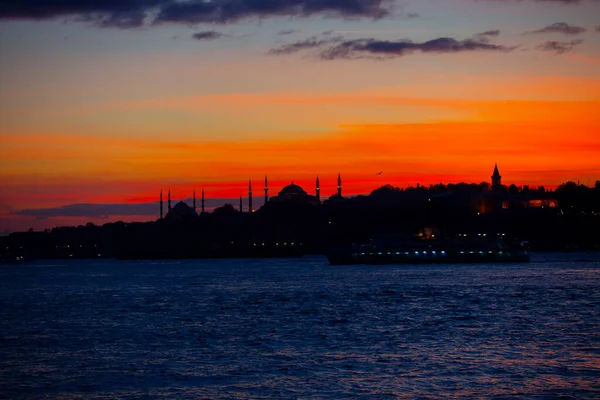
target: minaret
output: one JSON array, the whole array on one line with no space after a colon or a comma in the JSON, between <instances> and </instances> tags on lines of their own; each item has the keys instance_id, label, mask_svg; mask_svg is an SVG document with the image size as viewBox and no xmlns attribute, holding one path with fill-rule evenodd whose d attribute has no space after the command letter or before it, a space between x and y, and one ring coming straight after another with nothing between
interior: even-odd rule
<instances>
[{"instance_id":1,"label":"minaret","mask_svg":"<svg viewBox=\"0 0 600 400\"><path fill-rule=\"evenodd\" d=\"M163 195L162 190L161 188L160 195L160 218L162 221L163 217Z\"/></svg>"},{"instance_id":2,"label":"minaret","mask_svg":"<svg viewBox=\"0 0 600 400\"><path fill-rule=\"evenodd\" d=\"M243 208L242 197L240 194L240 196L239 211L242 212L243 212Z\"/></svg>"},{"instance_id":3,"label":"minaret","mask_svg":"<svg viewBox=\"0 0 600 400\"><path fill-rule=\"evenodd\" d=\"M320 197L320 183L318 175L317 174L316 181L316 197L317 201L320 205L321 202Z\"/></svg>"},{"instance_id":4,"label":"minaret","mask_svg":"<svg viewBox=\"0 0 600 400\"><path fill-rule=\"evenodd\" d=\"M249 181L248 191L249 201L249 212L251 213L253 212L252 201L252 183L250 178Z\"/></svg>"},{"instance_id":5,"label":"minaret","mask_svg":"<svg viewBox=\"0 0 600 400\"><path fill-rule=\"evenodd\" d=\"M195 214L196 212L196 194L194 189L193 194L193 210Z\"/></svg>"},{"instance_id":6,"label":"minaret","mask_svg":"<svg viewBox=\"0 0 600 400\"><path fill-rule=\"evenodd\" d=\"M169 188L168 195L168 212L171 211L171 195L170 190Z\"/></svg>"},{"instance_id":7,"label":"minaret","mask_svg":"<svg viewBox=\"0 0 600 400\"><path fill-rule=\"evenodd\" d=\"M205 211L205 195L204 188L202 189L201 206L201 213L204 213Z\"/></svg>"},{"instance_id":8,"label":"minaret","mask_svg":"<svg viewBox=\"0 0 600 400\"><path fill-rule=\"evenodd\" d=\"M492 177L491 176L492 182L492 189L497 188L499 188L501 185L501 177L496 163L495 168Z\"/></svg>"},{"instance_id":9,"label":"minaret","mask_svg":"<svg viewBox=\"0 0 600 400\"><path fill-rule=\"evenodd\" d=\"M337 192L338 196L342 197L342 187L341 174L338 174L338 181Z\"/></svg>"},{"instance_id":10,"label":"minaret","mask_svg":"<svg viewBox=\"0 0 600 400\"><path fill-rule=\"evenodd\" d=\"M268 197L268 180L266 174L265 177L264 187L265 197L265 204L268 203L269 198Z\"/></svg>"}]
</instances>

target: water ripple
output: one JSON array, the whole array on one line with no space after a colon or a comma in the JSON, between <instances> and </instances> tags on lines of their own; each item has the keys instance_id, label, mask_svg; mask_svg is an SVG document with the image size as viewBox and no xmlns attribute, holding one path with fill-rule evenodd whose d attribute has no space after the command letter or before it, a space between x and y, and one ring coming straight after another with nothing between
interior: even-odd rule
<instances>
[{"instance_id":1,"label":"water ripple","mask_svg":"<svg viewBox=\"0 0 600 400\"><path fill-rule=\"evenodd\" d=\"M282 260L235 260L158 262L76 261L55 263L47 262L0 268L0 397L21 398L347 398L531 398L600 398L600 263L597 254L554 254L537 256L529 265L494 265L331 267L321 258Z\"/></svg>"}]
</instances>

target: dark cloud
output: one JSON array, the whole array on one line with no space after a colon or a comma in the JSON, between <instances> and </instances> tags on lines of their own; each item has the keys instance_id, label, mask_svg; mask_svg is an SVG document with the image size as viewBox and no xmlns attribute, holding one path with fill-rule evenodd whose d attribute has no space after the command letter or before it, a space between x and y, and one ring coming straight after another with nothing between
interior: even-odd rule
<instances>
[{"instance_id":1,"label":"dark cloud","mask_svg":"<svg viewBox=\"0 0 600 400\"><path fill-rule=\"evenodd\" d=\"M23 19L36 20L56 18L79 21L83 21L104 27L131 28L139 27L149 22L171 22L188 24L205 23L227 23L252 18L259 19L278 16L293 17L323 16L354 19L359 18L377 19L390 15L394 0L210 0L189 0L185 1L173 0L0 0L0 19Z\"/></svg>"},{"instance_id":2,"label":"dark cloud","mask_svg":"<svg viewBox=\"0 0 600 400\"><path fill-rule=\"evenodd\" d=\"M305 17L318 15L323 16L343 18L369 18L376 19L385 17L391 13L392 0L213 0L209 2L202 0L194 0L185 2L177 2L173 1L161 8L155 21L159 22L206 23L228 23L246 19L255 18L259 19L278 16L282 17L297 16Z\"/></svg>"},{"instance_id":3,"label":"dark cloud","mask_svg":"<svg viewBox=\"0 0 600 400\"><path fill-rule=\"evenodd\" d=\"M564 22L558 22L560 23L555 23L547 26L541 29L528 32L531 34L556 33L559 33L567 35L577 35L586 32L586 28L572 25Z\"/></svg>"},{"instance_id":4,"label":"dark cloud","mask_svg":"<svg viewBox=\"0 0 600 400\"><path fill-rule=\"evenodd\" d=\"M583 43L583 40L579 39L580 40L575 40L563 42L557 41L548 41L541 44L536 47L536 49L544 51L553 52L557 54L563 54L572 50L574 47Z\"/></svg>"},{"instance_id":5,"label":"dark cloud","mask_svg":"<svg viewBox=\"0 0 600 400\"><path fill-rule=\"evenodd\" d=\"M313 38L290 44L271 50L271 54L279 55L296 53L304 50L317 49L319 58L326 60L343 59L361 59L365 58L378 59L387 59L405 56L416 52L429 53L451 53L481 51L501 51L505 52L512 51L515 47L492 44L488 42L474 39L458 40L451 38L443 37L436 39L419 43L406 40L393 41L370 39L344 40L340 38L321 40Z\"/></svg>"},{"instance_id":6,"label":"dark cloud","mask_svg":"<svg viewBox=\"0 0 600 400\"><path fill-rule=\"evenodd\" d=\"M415 19L420 17L420 14L415 12L410 12L412 13L408 13L407 16L408 19Z\"/></svg>"},{"instance_id":7,"label":"dark cloud","mask_svg":"<svg viewBox=\"0 0 600 400\"><path fill-rule=\"evenodd\" d=\"M70 18L74 20L88 22L98 26L106 27L135 28L143 25L149 11L164 4L166 0L45 0L2 0L0 4L0 19L31 19L36 20L60 18Z\"/></svg>"},{"instance_id":8,"label":"dark cloud","mask_svg":"<svg viewBox=\"0 0 600 400\"><path fill-rule=\"evenodd\" d=\"M197 40L212 40L220 38L225 36L227 36L223 34L215 31L206 31L202 32L198 32L193 34L192 37L193 38Z\"/></svg>"},{"instance_id":9,"label":"dark cloud","mask_svg":"<svg viewBox=\"0 0 600 400\"><path fill-rule=\"evenodd\" d=\"M229 23L247 19L260 19L272 17L298 17L319 16L349 19L358 19L362 18L377 19L389 16L400 1L396 0L0 0L0 19L26 19L30 20L55 19L82 21L102 27L135 28L146 24L170 22L187 24L208 23ZM530 0L541 3L552 3L572 5L588 2L599 2L600 0ZM486 0L518 4L521 0ZM418 13L408 13L408 18L418 18Z\"/></svg>"}]
</instances>

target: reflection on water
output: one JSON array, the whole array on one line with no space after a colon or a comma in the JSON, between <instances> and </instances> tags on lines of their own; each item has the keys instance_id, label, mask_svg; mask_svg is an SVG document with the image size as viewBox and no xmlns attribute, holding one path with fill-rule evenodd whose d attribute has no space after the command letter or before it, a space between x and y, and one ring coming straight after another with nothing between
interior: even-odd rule
<instances>
[{"instance_id":1,"label":"reflection on water","mask_svg":"<svg viewBox=\"0 0 600 400\"><path fill-rule=\"evenodd\" d=\"M160 262L74 261L46 262L0 267L0 397L47 398L125 398L129 397L176 398L336 398L352 396L418 398L524 397L529 398L600 398L600 263L598 254L549 254L535 256L531 264L509 265L353 266L332 268L320 257L288 260L239 260Z\"/></svg>"}]
</instances>

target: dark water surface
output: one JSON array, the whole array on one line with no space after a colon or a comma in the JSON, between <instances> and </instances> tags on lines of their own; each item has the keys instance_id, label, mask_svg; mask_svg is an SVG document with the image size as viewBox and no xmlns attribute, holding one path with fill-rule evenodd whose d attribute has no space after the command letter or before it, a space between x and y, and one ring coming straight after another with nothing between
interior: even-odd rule
<instances>
[{"instance_id":1,"label":"dark water surface","mask_svg":"<svg viewBox=\"0 0 600 400\"><path fill-rule=\"evenodd\" d=\"M600 254L542 254L528 264L502 265L358 266L330 267L323 258L162 262L78 261L42 261L22 265L0 266L0 397L16 398L430 398L600 398Z\"/></svg>"}]
</instances>

